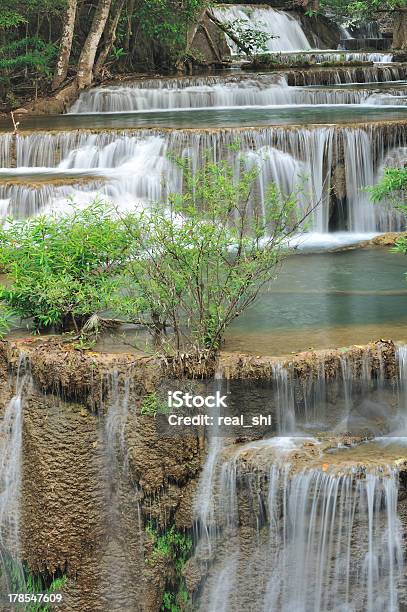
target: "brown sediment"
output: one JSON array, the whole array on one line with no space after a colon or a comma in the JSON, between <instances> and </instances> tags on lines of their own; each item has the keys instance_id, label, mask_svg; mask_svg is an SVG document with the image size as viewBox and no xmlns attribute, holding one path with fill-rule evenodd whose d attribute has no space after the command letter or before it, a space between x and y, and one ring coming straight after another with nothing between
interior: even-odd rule
<instances>
[{"instance_id":1,"label":"brown sediment","mask_svg":"<svg viewBox=\"0 0 407 612\"><path fill-rule=\"evenodd\" d=\"M407 232L386 232L367 241L365 241L358 246L362 247L366 247L373 246L383 247L394 246L397 241L401 238L406 239L407 237Z\"/></svg>"},{"instance_id":2,"label":"brown sediment","mask_svg":"<svg viewBox=\"0 0 407 612\"><path fill-rule=\"evenodd\" d=\"M20 527L22 556L33 573L48 576L62 573L68 577L61 611L102 612L109 609L155 612L159 610L167 580L174 572L174 559L154 552L154 545L145 527L151 522L160 533L173 525L180 530L192 529L193 498L204 455L201 443L195 434L175 439L157 436L154 416L140 416L139 406L144 395L155 389L161 365L133 355L110 355L79 351L55 338L45 339L25 338L13 343L0 342L1 404L5 406L13 393L7 382L9 371L15 371L22 353L29 360L33 384L24 398L21 523ZM130 381L126 427L126 469L112 467L113 458L106 455L105 426L109 406L117 400L116 393L122 393L126 379ZM111 379L116 372L119 389L112 388Z\"/></svg>"},{"instance_id":3,"label":"brown sediment","mask_svg":"<svg viewBox=\"0 0 407 612\"><path fill-rule=\"evenodd\" d=\"M352 344L366 345L377 337L392 338L400 342L407 340L407 327L405 323L388 323L368 325L355 325L351 324L347 325L304 329L275 329L269 332L265 331L261 332L236 331L230 330L226 337L225 350L231 353L244 353L253 355L266 356L271 354L281 359L290 354L300 354L306 349L311 351L332 350L338 347L346 347Z\"/></svg>"},{"instance_id":4,"label":"brown sediment","mask_svg":"<svg viewBox=\"0 0 407 612\"><path fill-rule=\"evenodd\" d=\"M301 352L291 356L273 357L248 355L231 353L221 353L218 365L226 379L273 379L273 367L277 362L292 370L295 376L299 378L310 376L317 376L323 364L326 378L333 378L341 372L341 360L345 355L354 364L354 372L360 371L364 357L369 354L371 361L371 371L378 371L383 366L385 375L390 378L394 377L396 369L395 358L395 344L390 340L379 340L363 346L356 345L340 349L316 350Z\"/></svg>"},{"instance_id":5,"label":"brown sediment","mask_svg":"<svg viewBox=\"0 0 407 612\"><path fill-rule=\"evenodd\" d=\"M389 379L395 376L395 343L391 340L379 340L362 345L354 345L342 348L302 351L292 355L272 356L265 356L223 351L206 361L204 355L198 356L185 354L178 360L172 361L168 359L123 353L117 354L76 350L72 344L66 344L57 337L35 339L21 339L14 342L0 341L0 358L12 368L16 366L22 351L30 360L32 374L38 387L42 390L59 394L66 398L82 399L90 408L104 397L107 389L106 376L115 369L119 375L129 377L134 381L141 396L154 390L161 381L167 378L211 378L217 368L227 379L273 379L273 367L278 363L290 368L299 377L318 374L323 363L327 379L336 376L341 370L341 360L344 355L353 362L355 374L361 369L364 358L368 355L372 372L381 370Z\"/></svg>"},{"instance_id":6,"label":"brown sediment","mask_svg":"<svg viewBox=\"0 0 407 612\"><path fill-rule=\"evenodd\" d=\"M85 176L57 177L53 178L51 174L47 176L36 176L35 178L25 177L24 176L12 178L0 178L0 187L5 187L26 186L35 189L39 189L45 186L52 186L57 187L70 185L75 186L87 185L93 183L96 185L101 185L106 182L107 178L102 176Z\"/></svg>"}]
</instances>

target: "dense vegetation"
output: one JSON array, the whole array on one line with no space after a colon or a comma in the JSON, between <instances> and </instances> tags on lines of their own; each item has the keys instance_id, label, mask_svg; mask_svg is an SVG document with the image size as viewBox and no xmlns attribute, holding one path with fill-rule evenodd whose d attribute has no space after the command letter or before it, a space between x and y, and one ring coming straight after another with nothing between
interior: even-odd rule
<instances>
[{"instance_id":1,"label":"dense vegetation","mask_svg":"<svg viewBox=\"0 0 407 612\"><path fill-rule=\"evenodd\" d=\"M185 166L185 193L171 196L167 207L153 204L143 211L121 214L97 202L86 208L62 217L39 216L23 221L9 221L0 231L0 266L6 274L6 280L0 291L0 300L4 310L11 316L32 322L34 329L73 329L81 337L95 314L100 317L108 309L112 309L127 321L140 325L149 330L159 352L173 356L186 350L210 355L221 346L226 329L255 299L263 286L274 277L276 269L287 247L287 238L302 225L310 209L298 208L299 193L284 197L272 184L261 211L255 196L257 168L247 169L243 159L240 178L234 181L234 168L226 163L207 162L199 172L189 175Z\"/></svg>"},{"instance_id":2,"label":"dense vegetation","mask_svg":"<svg viewBox=\"0 0 407 612\"><path fill-rule=\"evenodd\" d=\"M2 0L0 8L0 99L3 109L14 107L23 99L56 90L72 81L80 88L88 86L93 80L107 77L112 73L145 70L166 70L181 69L189 62L200 62L191 46L191 35L203 12L215 0L87 0ZM311 15L322 12L344 21L354 21L372 15L372 11L388 10L395 16L394 47L407 48L407 0L298 0L297 4ZM232 34L241 47L249 52L264 46L258 31L250 31L235 23Z\"/></svg>"}]
</instances>

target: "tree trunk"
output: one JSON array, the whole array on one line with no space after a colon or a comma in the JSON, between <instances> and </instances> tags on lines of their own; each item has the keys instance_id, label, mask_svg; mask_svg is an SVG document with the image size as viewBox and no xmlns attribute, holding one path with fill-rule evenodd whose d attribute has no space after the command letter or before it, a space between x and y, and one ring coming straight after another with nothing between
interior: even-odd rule
<instances>
[{"instance_id":1,"label":"tree trunk","mask_svg":"<svg viewBox=\"0 0 407 612\"><path fill-rule=\"evenodd\" d=\"M63 83L66 78L68 71L69 62L71 51L74 32L75 22L77 7L77 0L69 0L64 18L64 25L60 44L58 57L52 83L52 90L57 89Z\"/></svg>"},{"instance_id":2,"label":"tree trunk","mask_svg":"<svg viewBox=\"0 0 407 612\"><path fill-rule=\"evenodd\" d=\"M229 36L229 37L238 47L241 50L248 55L250 55L250 49L243 43L239 39L233 32L231 28L227 25L218 20L211 12L208 12L208 16L211 21L220 29Z\"/></svg>"},{"instance_id":3,"label":"tree trunk","mask_svg":"<svg viewBox=\"0 0 407 612\"><path fill-rule=\"evenodd\" d=\"M133 16L135 5L135 0L128 0L127 11L127 25L125 38L124 45L124 49L127 54L130 49L130 40L133 32L132 31Z\"/></svg>"},{"instance_id":4,"label":"tree trunk","mask_svg":"<svg viewBox=\"0 0 407 612\"><path fill-rule=\"evenodd\" d=\"M105 31L104 38L104 43L95 65L94 73L94 77L99 76L116 39L116 33L117 27L123 8L125 0L117 0L113 10L113 14L111 13L108 26Z\"/></svg>"},{"instance_id":5,"label":"tree trunk","mask_svg":"<svg viewBox=\"0 0 407 612\"><path fill-rule=\"evenodd\" d=\"M394 50L395 49L407 50L407 9L399 9L395 15L394 23L393 46Z\"/></svg>"},{"instance_id":6,"label":"tree trunk","mask_svg":"<svg viewBox=\"0 0 407 612\"><path fill-rule=\"evenodd\" d=\"M96 52L108 18L111 4L111 0L99 0L93 19L90 30L86 39L80 55L78 63L77 80L79 89L83 89L91 84L93 79L93 68L95 60Z\"/></svg>"}]
</instances>

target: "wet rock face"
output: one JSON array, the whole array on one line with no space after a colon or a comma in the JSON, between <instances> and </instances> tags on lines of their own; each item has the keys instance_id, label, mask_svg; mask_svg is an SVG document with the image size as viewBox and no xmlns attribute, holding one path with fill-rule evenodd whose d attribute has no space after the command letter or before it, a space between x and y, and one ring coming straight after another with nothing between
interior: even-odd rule
<instances>
[{"instance_id":1,"label":"wet rock face","mask_svg":"<svg viewBox=\"0 0 407 612\"><path fill-rule=\"evenodd\" d=\"M194 501L205 455L201 432L182 437L165 438L158 435L154 416L140 416L140 403L145 394L157 388L157 381L165 375L155 363L135 362L134 357L85 354L48 342L28 343L24 349L30 357L34 385L25 400L23 424L23 464L21 510L21 541L23 556L32 571L44 575L65 574L69 577L64 592L64 610L97 612L106 610L156 612L160 609L163 593L175 581L173 560L157 554L145 528L151 523L162 534L172 525L181 532L190 532L194 521ZM208 563L214 562L216 570L206 588L212 588L226 563L226 573L236 565L250 586L239 601L249 606L256 588L250 581L247 561L266 566L269 540L265 510L268 487L269 457L262 452L243 455L239 463L238 494L239 530L230 531L224 515L216 517L223 534L215 555L201 543L182 572L190 594L197 594L208 570ZM267 382L275 371L276 359L222 354L220 364L236 396L246 404L241 388L248 380L256 386L259 379ZM347 353L356 373L369 370L370 376L380 370L387 376L395 376L395 349L393 343L381 341L365 347L352 347ZM319 375L323 362L327 379L338 377L344 351L322 351L292 356L285 364L300 382ZM17 362L18 348L2 343L0 353L1 402L5 404L10 397L9 371ZM306 462L315 461L319 450L315 445L306 447ZM126 415L116 411L117 398L126 398ZM263 390L257 389L259 405L264 405ZM205 383L192 381L199 391L204 393ZM209 590L201 596L208 605L212 596ZM332 394L332 406L338 406L337 396ZM303 460L300 452L295 459L300 466ZM265 593L265 582L258 593ZM112 430L116 436L108 442ZM233 453L240 444L233 444Z\"/></svg>"},{"instance_id":2,"label":"wet rock face","mask_svg":"<svg viewBox=\"0 0 407 612\"><path fill-rule=\"evenodd\" d=\"M302 27L311 45L319 48L336 49L340 43L341 33L339 27L333 22L324 16L322 15L311 17L301 14L301 21Z\"/></svg>"},{"instance_id":3,"label":"wet rock face","mask_svg":"<svg viewBox=\"0 0 407 612\"><path fill-rule=\"evenodd\" d=\"M172 571L165 559L155 558L153 563L145 564L145 556L148 552L145 525L151 521L163 530L171 523L184 530L192 527L191 511L195 479L198 475L201 460L197 440L179 441L157 440L152 417L146 417L140 423L130 411L126 434L128 449L128 472L123 465L123 458L116 464L106 456L103 421L83 405L63 402L54 397L37 396L29 399L25 411L23 454L24 458L22 533L24 555L32 571L52 574L58 570L72 578L67 585L65 602L68 610L139 610L143 612L159 610L167 576ZM132 399L131 409L138 400Z\"/></svg>"},{"instance_id":4,"label":"wet rock face","mask_svg":"<svg viewBox=\"0 0 407 612\"><path fill-rule=\"evenodd\" d=\"M137 612L155 612L160 609L167 582L174 572L172 559L153 554L146 526L152 522L156 529L164 532L171 525L184 532L192 527L192 501L203 456L197 437L175 440L158 439L155 430L154 417L139 417L140 398L151 390L156 370L144 376L143 368L134 371L129 360L88 355L53 347L47 343L35 347L25 344L30 356L33 383L29 395L24 397L20 534L22 557L32 572L47 577L67 575L62 609L72 611L133 610ZM8 372L15 364L18 350L3 343L0 352L1 401L5 406L12 395L12 385L8 383ZM122 401L129 375L131 382L126 403L126 420L116 409L117 398ZM112 388L111 376L118 384Z\"/></svg>"},{"instance_id":5,"label":"wet rock face","mask_svg":"<svg viewBox=\"0 0 407 612\"><path fill-rule=\"evenodd\" d=\"M68 587L67 602L72 610L91 610L91 600L95 602L96 608L99 600L99 564L100 548L105 539L106 527L105 514L104 469L97 418L79 404L68 404L52 396L46 397L38 394L28 398L24 411L23 445L22 514L21 534L23 555L33 572L52 574L59 572L66 574L77 582L71 593Z\"/></svg>"}]
</instances>

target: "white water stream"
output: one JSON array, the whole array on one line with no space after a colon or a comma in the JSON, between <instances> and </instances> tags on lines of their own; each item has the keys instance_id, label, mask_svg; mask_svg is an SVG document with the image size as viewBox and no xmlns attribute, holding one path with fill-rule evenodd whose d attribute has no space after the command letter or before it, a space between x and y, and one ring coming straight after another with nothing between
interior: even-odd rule
<instances>
[{"instance_id":1,"label":"white water stream","mask_svg":"<svg viewBox=\"0 0 407 612\"><path fill-rule=\"evenodd\" d=\"M266 44L268 51L277 52L304 50L310 49L311 46L297 18L285 12L272 9L252 7L240 5L232 5L211 9L218 20L228 25L232 25L239 21L244 29L246 22L248 27L265 32L275 38L270 38ZM241 53L236 44L228 37L227 38L231 53L235 55Z\"/></svg>"},{"instance_id":2,"label":"white water stream","mask_svg":"<svg viewBox=\"0 0 407 612\"><path fill-rule=\"evenodd\" d=\"M32 382L29 370L29 365L24 355L20 355L15 382L15 394L7 405L2 419L0 423L0 582L9 589L16 588L22 588L24 584L24 575L21 560L20 542L21 500L22 456L22 439L24 399Z\"/></svg>"},{"instance_id":3,"label":"white water stream","mask_svg":"<svg viewBox=\"0 0 407 612\"><path fill-rule=\"evenodd\" d=\"M371 465L371 455L366 455L366 465L351 459L346 463L346 450L341 453L342 466L335 467L335 454L326 455L326 464L319 468L312 467L312 455L307 455L307 448L316 447L321 443L301 432L303 424L321 428L320 419L328 418L329 402L326 395L328 382L322 368L314 384L304 382L305 398L302 415L296 415L298 395L290 370L277 363L272 373L275 383L274 400L277 411L277 437L231 446L217 453L217 468L213 468L213 457L207 456L211 467L211 488L206 489L212 502L212 519L218 527L208 531L210 556L203 551L201 540L197 545L197 559L206 559L207 575L200 592L196 608L203 612L234 612L241 609L269 612L384 612L399 612L404 609L400 600L404 587L403 528L398 508L399 474L395 467L380 463L380 455L375 457L376 465ZM344 400L337 399L334 407L335 419L349 430L358 385L363 385L362 398L372 392L371 407L377 404L370 416L376 420L380 389L386 389L384 362L379 354L375 356L365 353L361 363L342 357L342 375L337 381ZM407 346L402 345L396 349L396 362L399 368L399 416L383 407L382 417L390 427L398 420L398 434L402 433L406 417ZM311 399L324 403L322 412L316 413ZM201 495L200 504L207 502ZM363 459L363 444L359 455ZM202 520L198 511L195 519Z\"/></svg>"}]
</instances>

